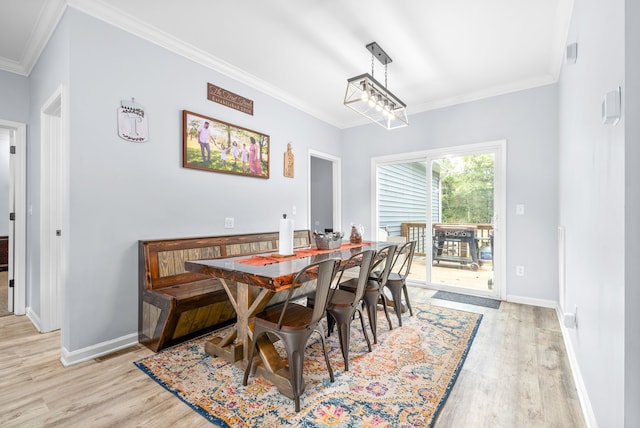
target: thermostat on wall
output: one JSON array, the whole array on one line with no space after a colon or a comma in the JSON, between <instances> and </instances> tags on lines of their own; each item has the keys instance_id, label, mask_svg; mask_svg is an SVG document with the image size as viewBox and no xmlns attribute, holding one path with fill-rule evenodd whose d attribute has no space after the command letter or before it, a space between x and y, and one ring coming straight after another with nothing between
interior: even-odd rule
<instances>
[{"instance_id":1,"label":"thermostat on wall","mask_svg":"<svg viewBox=\"0 0 640 428\"><path fill-rule=\"evenodd\" d=\"M578 46L577 43L572 43L568 45L567 45L566 49L565 58L565 62L568 64L575 64L577 60L577 50Z\"/></svg>"},{"instance_id":2,"label":"thermostat on wall","mask_svg":"<svg viewBox=\"0 0 640 428\"><path fill-rule=\"evenodd\" d=\"M602 103L602 120L604 124L616 125L620 119L621 113L621 89L619 86L616 90L608 92L605 97Z\"/></svg>"}]
</instances>

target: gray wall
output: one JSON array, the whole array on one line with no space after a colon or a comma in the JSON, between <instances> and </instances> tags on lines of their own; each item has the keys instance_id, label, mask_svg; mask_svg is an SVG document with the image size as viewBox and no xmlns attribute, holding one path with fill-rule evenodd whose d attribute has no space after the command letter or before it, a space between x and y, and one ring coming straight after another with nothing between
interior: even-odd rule
<instances>
[{"instance_id":1,"label":"gray wall","mask_svg":"<svg viewBox=\"0 0 640 428\"><path fill-rule=\"evenodd\" d=\"M4 71L0 71L0 112L0 119L22 123L29 123L29 81L27 77L22 76ZM9 224L7 215L8 211L9 193L9 134L0 129L0 236L4 236L8 235ZM27 128L27 135L31 130Z\"/></svg>"},{"instance_id":2,"label":"gray wall","mask_svg":"<svg viewBox=\"0 0 640 428\"><path fill-rule=\"evenodd\" d=\"M365 224L365 233L373 230L370 223L371 191L371 157L507 139L507 210L506 229L507 254L506 283L508 296L528 299L557 300L557 250L556 246L557 212L557 86L551 85L410 116L410 126L389 132L374 124L343 131L343 168L353 179L344 179L343 220ZM518 263L530 267L524 277L515 277L515 267ZM515 216L515 204L526 203L526 216Z\"/></svg>"},{"instance_id":3,"label":"gray wall","mask_svg":"<svg viewBox=\"0 0 640 428\"><path fill-rule=\"evenodd\" d=\"M26 77L0 70L0 94L2 94L0 98L0 119L23 123L29 122L29 79Z\"/></svg>"},{"instance_id":4,"label":"gray wall","mask_svg":"<svg viewBox=\"0 0 640 428\"><path fill-rule=\"evenodd\" d=\"M638 45L637 30L638 2L621 0L575 2L568 42L578 42L578 58L576 64L564 66L560 79L559 222L566 227L566 298L565 311L572 312L577 308L578 328L569 330L571 346L574 350L598 427L640 427L637 363L640 359L638 348L638 239L638 144ZM617 126L603 125L601 119L601 105L605 93L622 86L622 99L626 110ZM629 33L625 34L625 6L631 6L627 13ZM625 77L625 62L628 66Z\"/></svg>"},{"instance_id":5,"label":"gray wall","mask_svg":"<svg viewBox=\"0 0 640 428\"><path fill-rule=\"evenodd\" d=\"M141 239L197 236L277 230L283 212L290 214L293 204L298 208L294 217L296 228L307 228L307 162L297 162L295 179L283 177L283 154L289 141L300 158L311 148L339 156L339 131L293 108L215 72L72 9L68 9L58 32L66 33L70 74L69 99L69 187L66 277L63 346L70 352L137 332L137 241ZM271 139L270 180L199 171L181 168L182 109L192 111L268 134ZM117 137L116 112L121 100L133 98L147 108L150 138L148 143L127 142ZM54 89L50 82L67 81L65 76L47 76L48 68L60 69L53 58L65 57L67 47L56 44L61 35L56 34L31 77L34 113ZM207 81L254 100L254 117L206 100ZM235 229L224 229L224 217L235 217ZM39 160L35 154L30 160L39 166ZM30 248L38 250L32 238Z\"/></svg>"},{"instance_id":6,"label":"gray wall","mask_svg":"<svg viewBox=\"0 0 640 428\"><path fill-rule=\"evenodd\" d=\"M640 117L640 25L640 3L636 0L625 0L625 79L624 114L633 120L625 120L625 237L625 310L625 361L624 376L625 418L624 423L627 428L640 426L640 367L640 312L640 288L637 283L640 276L640 221L640 170L640 121L636 120Z\"/></svg>"}]
</instances>

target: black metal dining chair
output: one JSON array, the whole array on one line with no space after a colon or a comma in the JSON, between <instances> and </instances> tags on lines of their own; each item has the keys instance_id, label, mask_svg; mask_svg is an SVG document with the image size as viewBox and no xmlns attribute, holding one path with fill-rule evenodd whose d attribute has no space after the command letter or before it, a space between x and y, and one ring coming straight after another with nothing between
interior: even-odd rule
<instances>
[{"instance_id":1,"label":"black metal dining chair","mask_svg":"<svg viewBox=\"0 0 640 428\"><path fill-rule=\"evenodd\" d=\"M364 303L363 298L367 284L375 252L374 250L366 250L351 256L346 262L340 272L337 283L340 284L343 273L351 266L359 264L360 268L358 278L354 278L356 281L356 285L353 291L338 288L334 289L330 296L326 310L327 314L328 332L330 334L335 323L337 324L340 344L345 366L345 371L349 371L349 354L351 330L351 324L356 312L359 316L363 334L367 344L369 352L373 350L366 330L362 311Z\"/></svg>"},{"instance_id":2,"label":"black metal dining chair","mask_svg":"<svg viewBox=\"0 0 640 428\"><path fill-rule=\"evenodd\" d=\"M340 265L340 259L328 259L323 261L310 264L297 273L289 290L286 299L283 303L267 309L256 315L253 332L253 340L247 366L244 373L243 386L247 385L248 377L251 372L256 346L260 337L266 334L273 334L281 340L285 348L289 364L289 378L294 398L296 412L300 411L300 395L305 391L305 384L303 378L304 353L309 339L315 331L319 334L324 356L331 382L334 382L334 375L331 367L326 348L324 330L321 321L324 316L331 286ZM307 307L291 301L295 289L303 283L315 279L317 280L314 297L316 305L312 308Z\"/></svg>"},{"instance_id":3,"label":"black metal dining chair","mask_svg":"<svg viewBox=\"0 0 640 428\"><path fill-rule=\"evenodd\" d=\"M399 326L402 326L402 320L401 315L403 310L402 295L403 293L405 303L410 312L410 316L413 316L413 313L406 284L406 279L409 274L415 250L416 241L409 241L401 246L396 253L394 260L385 285L389 290L391 294L393 308L398 318Z\"/></svg>"},{"instance_id":4,"label":"black metal dining chair","mask_svg":"<svg viewBox=\"0 0 640 428\"><path fill-rule=\"evenodd\" d=\"M389 325L390 331L393 327L388 311L388 305L386 300L386 296L382 292L387 280L394 258L397 247L395 244L390 244L379 249L374 258L363 298L374 340L374 344L377 344L377 307L379 302L382 303L384 312ZM353 278L339 284L339 288L348 291L354 292L357 286L358 278Z\"/></svg>"}]
</instances>

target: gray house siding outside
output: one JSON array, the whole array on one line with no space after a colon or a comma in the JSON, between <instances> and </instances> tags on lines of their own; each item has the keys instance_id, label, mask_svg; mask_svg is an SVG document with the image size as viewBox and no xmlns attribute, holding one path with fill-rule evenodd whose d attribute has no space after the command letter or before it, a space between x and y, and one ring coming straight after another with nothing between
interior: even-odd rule
<instances>
[{"instance_id":1,"label":"gray house siding outside","mask_svg":"<svg viewBox=\"0 0 640 428\"><path fill-rule=\"evenodd\" d=\"M426 161L384 165L378 167L378 209L379 227L387 231L390 236L401 236L401 223L426 223L426 214L429 209L427 205L427 190ZM432 194L431 219L434 223L439 221L441 212L440 203L440 183L438 170L432 171Z\"/></svg>"}]
</instances>

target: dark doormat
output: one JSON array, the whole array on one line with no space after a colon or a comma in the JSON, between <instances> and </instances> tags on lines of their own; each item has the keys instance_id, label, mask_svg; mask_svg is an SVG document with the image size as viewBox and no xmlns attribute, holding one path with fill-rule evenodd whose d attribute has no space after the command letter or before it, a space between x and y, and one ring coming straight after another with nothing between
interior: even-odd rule
<instances>
[{"instance_id":1,"label":"dark doormat","mask_svg":"<svg viewBox=\"0 0 640 428\"><path fill-rule=\"evenodd\" d=\"M447 300L461 303L474 305L486 307L494 309L499 309L501 301L499 300L488 298L473 296L462 294L444 291L438 291L431 297L436 299Z\"/></svg>"}]
</instances>

